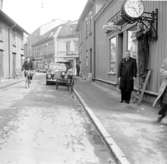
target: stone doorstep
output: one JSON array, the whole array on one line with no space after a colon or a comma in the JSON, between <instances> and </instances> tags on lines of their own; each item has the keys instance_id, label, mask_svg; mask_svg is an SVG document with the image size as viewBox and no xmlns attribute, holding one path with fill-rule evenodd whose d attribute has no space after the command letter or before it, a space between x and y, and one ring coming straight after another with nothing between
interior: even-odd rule
<instances>
[{"instance_id":1,"label":"stone doorstep","mask_svg":"<svg viewBox=\"0 0 167 164\"><path fill-rule=\"evenodd\" d=\"M99 120L95 115L93 112L85 102L79 94L75 88L74 91L74 92L80 102L88 114L91 120L93 121L94 125L95 125L102 136L105 142L112 153L116 159L119 164L130 164L130 163L123 152L122 151L116 143L111 136L107 131Z\"/></svg>"}]
</instances>

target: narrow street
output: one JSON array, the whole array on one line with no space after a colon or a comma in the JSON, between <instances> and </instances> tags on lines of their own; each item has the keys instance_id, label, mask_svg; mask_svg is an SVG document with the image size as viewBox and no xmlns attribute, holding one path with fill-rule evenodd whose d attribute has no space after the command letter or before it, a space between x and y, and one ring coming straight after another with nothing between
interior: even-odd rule
<instances>
[{"instance_id":1,"label":"narrow street","mask_svg":"<svg viewBox=\"0 0 167 164\"><path fill-rule=\"evenodd\" d=\"M61 87L57 91L54 85L46 86L45 83L45 78L44 74L37 74L35 79L33 80L31 88L27 89L24 86L24 82L0 90L0 100L1 104L0 109L0 164L73 164L101 164L114 163L108 149L87 117L77 100L68 92L66 88Z\"/></svg>"}]
</instances>

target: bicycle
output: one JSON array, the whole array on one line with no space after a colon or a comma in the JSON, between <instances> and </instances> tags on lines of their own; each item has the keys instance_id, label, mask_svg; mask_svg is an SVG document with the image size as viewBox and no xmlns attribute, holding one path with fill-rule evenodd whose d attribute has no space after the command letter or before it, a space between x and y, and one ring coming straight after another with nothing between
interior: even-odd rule
<instances>
[{"instance_id":1,"label":"bicycle","mask_svg":"<svg viewBox=\"0 0 167 164\"><path fill-rule=\"evenodd\" d=\"M30 88L31 81L33 76L33 74L32 70L25 70L24 75L25 73L25 79L26 77L25 82L25 86L26 88Z\"/></svg>"}]
</instances>

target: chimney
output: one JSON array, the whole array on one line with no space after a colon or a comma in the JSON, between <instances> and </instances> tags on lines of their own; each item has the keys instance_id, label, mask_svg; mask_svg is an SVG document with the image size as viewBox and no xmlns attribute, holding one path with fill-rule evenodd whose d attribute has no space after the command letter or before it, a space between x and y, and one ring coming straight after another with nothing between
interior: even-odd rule
<instances>
[{"instance_id":1,"label":"chimney","mask_svg":"<svg viewBox=\"0 0 167 164\"><path fill-rule=\"evenodd\" d=\"M0 0L0 10L4 9L3 8L3 0Z\"/></svg>"}]
</instances>

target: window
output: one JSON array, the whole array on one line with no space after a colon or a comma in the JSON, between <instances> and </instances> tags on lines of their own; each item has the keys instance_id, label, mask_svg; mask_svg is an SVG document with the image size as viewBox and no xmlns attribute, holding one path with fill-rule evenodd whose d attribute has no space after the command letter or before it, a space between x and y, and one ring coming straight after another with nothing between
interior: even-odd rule
<instances>
[{"instance_id":1,"label":"window","mask_svg":"<svg viewBox=\"0 0 167 164\"><path fill-rule=\"evenodd\" d=\"M92 35L92 27L93 21L93 17L92 10L89 14L89 35Z\"/></svg>"},{"instance_id":2,"label":"window","mask_svg":"<svg viewBox=\"0 0 167 164\"><path fill-rule=\"evenodd\" d=\"M4 71L3 64L4 64L3 61L3 51L0 51L0 78L4 76L4 72L2 71Z\"/></svg>"},{"instance_id":3,"label":"window","mask_svg":"<svg viewBox=\"0 0 167 164\"><path fill-rule=\"evenodd\" d=\"M78 52L79 45L78 41L79 42L78 40L74 40L74 48L75 50L73 51Z\"/></svg>"},{"instance_id":4,"label":"window","mask_svg":"<svg viewBox=\"0 0 167 164\"><path fill-rule=\"evenodd\" d=\"M137 28L136 26L128 30L128 49L131 53L131 57L135 58L137 62L137 66L138 64L138 51L137 53L138 49L137 43L138 45L135 35ZM138 78L134 81L134 85L136 88L140 88L139 83L139 77L137 77Z\"/></svg>"},{"instance_id":5,"label":"window","mask_svg":"<svg viewBox=\"0 0 167 164\"><path fill-rule=\"evenodd\" d=\"M129 49L131 53L131 57L135 58L136 60L137 58L137 41L135 35L136 27L133 28L129 30L128 31L128 51Z\"/></svg>"},{"instance_id":6,"label":"window","mask_svg":"<svg viewBox=\"0 0 167 164\"><path fill-rule=\"evenodd\" d=\"M3 29L4 28L0 27L0 42L4 41L3 40Z\"/></svg>"},{"instance_id":7,"label":"window","mask_svg":"<svg viewBox=\"0 0 167 164\"><path fill-rule=\"evenodd\" d=\"M16 31L12 31L12 36L13 46L16 47Z\"/></svg>"},{"instance_id":8,"label":"window","mask_svg":"<svg viewBox=\"0 0 167 164\"><path fill-rule=\"evenodd\" d=\"M116 37L112 38L110 40L110 73L115 74L116 72L116 58L117 48Z\"/></svg>"},{"instance_id":9,"label":"window","mask_svg":"<svg viewBox=\"0 0 167 164\"><path fill-rule=\"evenodd\" d=\"M85 27L86 39L88 38L89 30L89 21L87 17L85 20Z\"/></svg>"},{"instance_id":10,"label":"window","mask_svg":"<svg viewBox=\"0 0 167 164\"><path fill-rule=\"evenodd\" d=\"M71 41L67 41L66 44L66 53L68 54L70 51L70 47Z\"/></svg>"}]
</instances>

